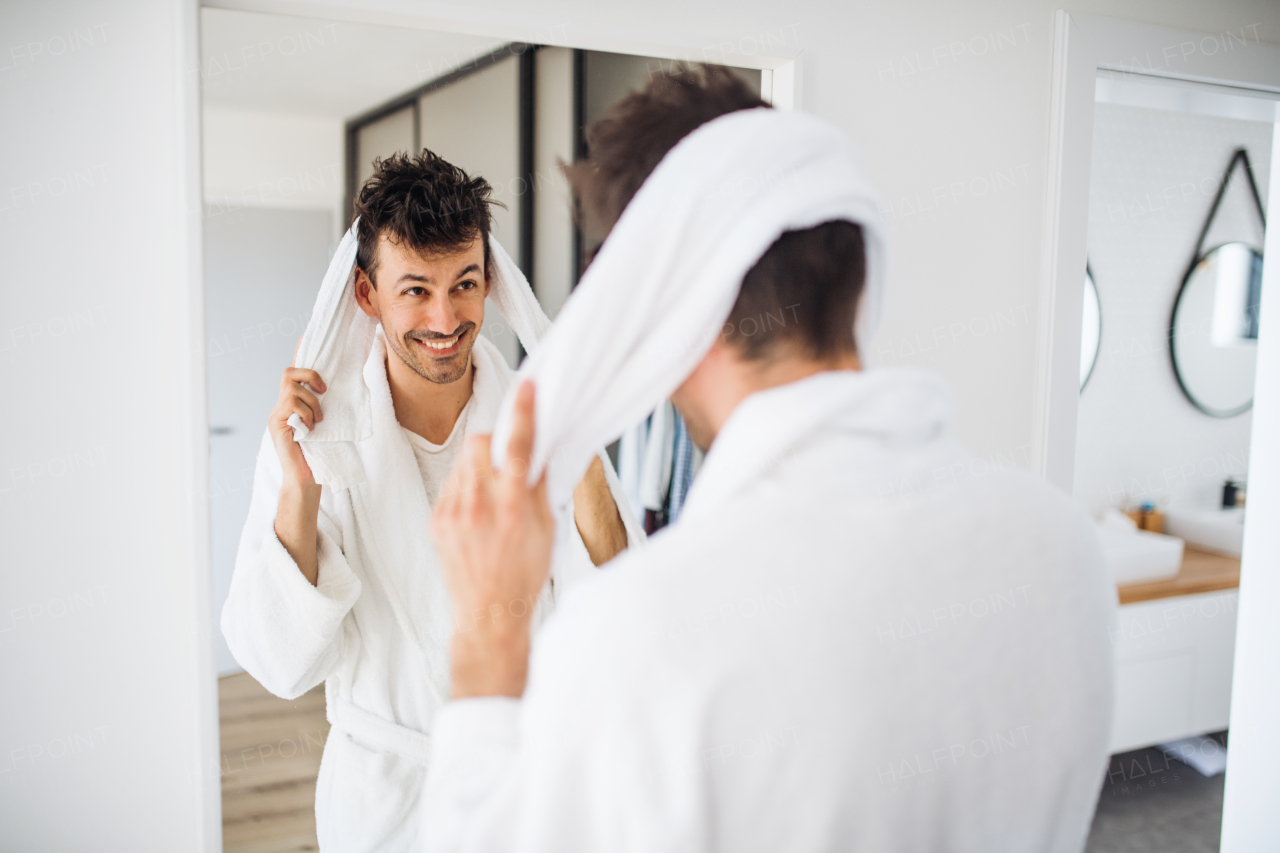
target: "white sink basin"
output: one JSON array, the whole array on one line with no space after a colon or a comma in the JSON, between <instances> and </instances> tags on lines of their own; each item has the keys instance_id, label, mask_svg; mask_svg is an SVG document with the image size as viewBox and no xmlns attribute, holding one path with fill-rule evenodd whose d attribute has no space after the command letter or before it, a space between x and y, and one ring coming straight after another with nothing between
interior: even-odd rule
<instances>
[{"instance_id":1,"label":"white sink basin","mask_svg":"<svg viewBox=\"0 0 1280 853\"><path fill-rule=\"evenodd\" d=\"M1195 548L1241 557L1242 552L1244 517L1244 507L1239 508L1183 511L1172 510L1166 511L1165 528L1170 534L1180 537Z\"/></svg>"},{"instance_id":2,"label":"white sink basin","mask_svg":"<svg viewBox=\"0 0 1280 853\"><path fill-rule=\"evenodd\" d=\"M1158 580L1173 577L1180 569L1184 547L1183 540L1174 536L1139 530L1132 526L1132 521L1127 524L1109 519L1098 525L1098 530L1104 555L1118 586Z\"/></svg>"}]
</instances>

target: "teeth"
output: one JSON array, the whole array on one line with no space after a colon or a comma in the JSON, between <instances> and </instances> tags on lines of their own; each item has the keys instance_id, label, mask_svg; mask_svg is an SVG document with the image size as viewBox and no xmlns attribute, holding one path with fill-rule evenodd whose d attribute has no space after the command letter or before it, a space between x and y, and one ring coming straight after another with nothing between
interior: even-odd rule
<instances>
[{"instance_id":1,"label":"teeth","mask_svg":"<svg viewBox=\"0 0 1280 853\"><path fill-rule=\"evenodd\" d=\"M436 342L430 341L423 341L428 347L437 350L444 350L450 348L459 340L455 337L446 341L440 341Z\"/></svg>"}]
</instances>

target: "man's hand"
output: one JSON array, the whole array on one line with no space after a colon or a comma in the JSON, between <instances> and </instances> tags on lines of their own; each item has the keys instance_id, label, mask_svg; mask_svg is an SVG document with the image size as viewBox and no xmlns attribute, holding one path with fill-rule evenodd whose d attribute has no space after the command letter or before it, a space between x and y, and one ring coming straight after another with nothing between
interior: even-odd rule
<instances>
[{"instance_id":1,"label":"man's hand","mask_svg":"<svg viewBox=\"0 0 1280 853\"><path fill-rule=\"evenodd\" d=\"M294 439L294 431L287 421L294 413L298 414L310 430L324 418L318 399L311 389L323 394L327 386L314 370L290 367L285 370L282 376L278 401L268 417L268 427L284 472L284 485L300 486L315 485L315 480L300 447Z\"/></svg>"},{"instance_id":2,"label":"man's hand","mask_svg":"<svg viewBox=\"0 0 1280 853\"><path fill-rule=\"evenodd\" d=\"M526 380L517 391L514 425L505 468L499 473L492 468L489 436L472 436L431 518L431 530L455 607L456 621L453 645L453 698L499 695L518 697L523 693L527 671L531 615L550 570L555 522L546 497L545 476L532 488L527 481L528 464L532 456L534 432L534 387Z\"/></svg>"},{"instance_id":3,"label":"man's hand","mask_svg":"<svg viewBox=\"0 0 1280 853\"><path fill-rule=\"evenodd\" d=\"M275 526L276 536L312 586L318 583L317 526L321 491L288 422L290 415L297 413L310 429L323 417L317 397L304 383L322 394L327 388L316 371L291 367L284 370L278 401L268 418L268 428L283 470L283 476Z\"/></svg>"}]
</instances>

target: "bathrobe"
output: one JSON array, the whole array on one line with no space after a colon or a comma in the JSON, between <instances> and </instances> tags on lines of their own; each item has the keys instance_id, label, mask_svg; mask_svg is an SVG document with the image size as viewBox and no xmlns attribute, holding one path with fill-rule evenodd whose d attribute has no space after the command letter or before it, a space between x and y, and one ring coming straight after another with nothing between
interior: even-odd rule
<instances>
[{"instance_id":1,"label":"bathrobe","mask_svg":"<svg viewBox=\"0 0 1280 853\"><path fill-rule=\"evenodd\" d=\"M428 831L419 806L433 716L450 694L449 647L454 625L452 608L428 531L430 509L413 450L395 417L386 371L387 348L380 328L362 374L371 398L372 438L355 445L368 481L348 489L323 488L318 521L318 585L311 586L273 531L283 471L269 433L265 435L258 457L251 504L222 618L222 630L237 661L273 694L292 699L324 681L331 730L324 749L316 793L317 832L322 852L346 853L420 850ZM473 347L474 387L465 434L490 433L500 402L514 375L495 347L482 336ZM543 611L565 587L595 569L571 521L562 554L539 606ZM620 507L624 500L610 469L607 473Z\"/></svg>"},{"instance_id":2,"label":"bathrobe","mask_svg":"<svg viewBox=\"0 0 1280 853\"><path fill-rule=\"evenodd\" d=\"M1032 476L973 457L951 436L951 394L938 375L913 369L879 368L860 372L830 372L754 394L735 410L712 445L677 523L568 592L534 638L527 687L522 699L485 697L449 702L435 717L425 803L429 851L545 851L549 853L746 851L1025 851L1073 853L1082 849L1106 765L1112 685L1109 627L1117 602L1091 521L1070 499Z\"/></svg>"}]
</instances>

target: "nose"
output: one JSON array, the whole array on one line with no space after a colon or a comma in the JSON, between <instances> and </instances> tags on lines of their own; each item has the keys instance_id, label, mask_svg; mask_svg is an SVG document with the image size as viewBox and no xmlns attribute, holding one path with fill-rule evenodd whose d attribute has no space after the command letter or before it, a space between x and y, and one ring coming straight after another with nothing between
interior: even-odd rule
<instances>
[{"instance_id":1,"label":"nose","mask_svg":"<svg viewBox=\"0 0 1280 853\"><path fill-rule=\"evenodd\" d=\"M448 335L455 331L459 324L459 318L451 300L446 293L442 295L435 295L427 302L426 309L425 326L427 330L444 335Z\"/></svg>"}]
</instances>

